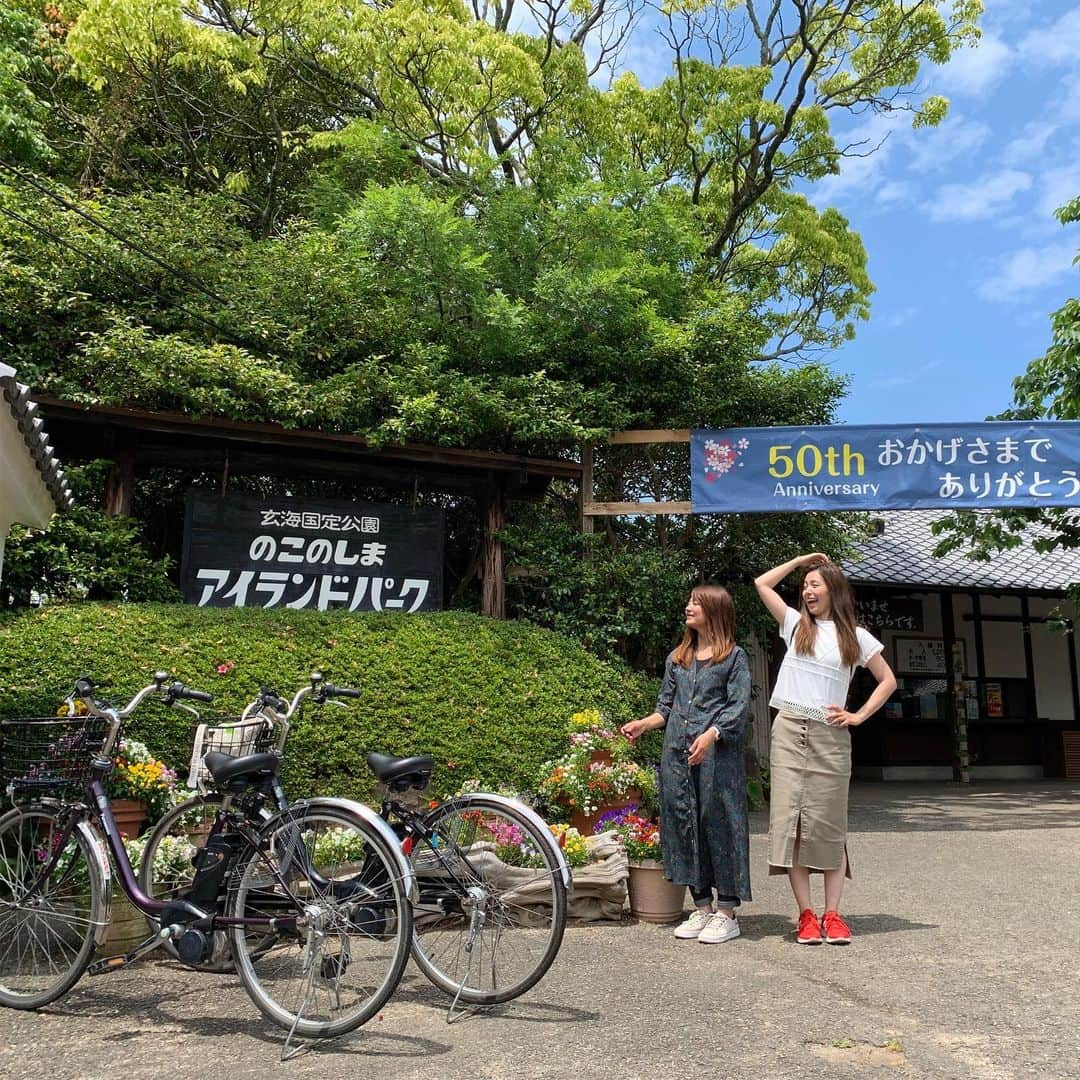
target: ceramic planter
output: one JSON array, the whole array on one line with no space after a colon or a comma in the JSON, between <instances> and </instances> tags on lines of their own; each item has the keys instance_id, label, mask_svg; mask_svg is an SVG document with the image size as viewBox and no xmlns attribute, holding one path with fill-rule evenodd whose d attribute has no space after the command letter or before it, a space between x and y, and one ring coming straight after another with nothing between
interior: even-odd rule
<instances>
[{"instance_id":1,"label":"ceramic planter","mask_svg":"<svg viewBox=\"0 0 1080 1080\"><path fill-rule=\"evenodd\" d=\"M143 802L129 799L116 799L111 801L111 808L120 834L125 839L133 839L137 837L146 823L148 814L147 806Z\"/></svg>"},{"instance_id":2,"label":"ceramic planter","mask_svg":"<svg viewBox=\"0 0 1080 1080\"><path fill-rule=\"evenodd\" d=\"M673 884L664 877L663 863L655 860L630 860L628 889L631 914L642 921L653 923L671 923L680 919L684 909L686 886Z\"/></svg>"}]
</instances>

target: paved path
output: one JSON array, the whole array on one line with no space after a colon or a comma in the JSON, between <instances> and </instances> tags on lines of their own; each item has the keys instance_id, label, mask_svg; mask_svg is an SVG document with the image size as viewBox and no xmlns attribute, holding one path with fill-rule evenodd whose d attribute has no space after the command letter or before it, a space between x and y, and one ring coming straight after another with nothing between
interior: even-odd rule
<instances>
[{"instance_id":1,"label":"paved path","mask_svg":"<svg viewBox=\"0 0 1080 1080\"><path fill-rule=\"evenodd\" d=\"M755 901L744 910L742 939L716 947L674 941L669 929L629 923L571 927L554 969L528 996L500 1011L445 1024L445 999L411 971L383 1015L352 1036L280 1065L281 1033L262 1022L234 977L199 975L161 961L81 983L67 998L42 1014L0 1013L0 1077L60 1080L179 1080L190 1077L378 1077L382 1080L497 1077L716 1078L863 1077L1080 1078L1080 786L1048 782L1043 785L864 785L853 792L851 851L855 872L845 907L857 939L850 948L796 946L790 935L792 906L784 879L764 876L764 819L754 821Z\"/></svg>"}]
</instances>

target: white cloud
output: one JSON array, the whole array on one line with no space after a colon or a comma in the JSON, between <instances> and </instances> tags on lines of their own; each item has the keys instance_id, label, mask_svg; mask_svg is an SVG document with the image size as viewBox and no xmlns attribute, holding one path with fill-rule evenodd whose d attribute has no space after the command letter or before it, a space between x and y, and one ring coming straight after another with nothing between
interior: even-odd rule
<instances>
[{"instance_id":1,"label":"white cloud","mask_svg":"<svg viewBox=\"0 0 1080 1080\"><path fill-rule=\"evenodd\" d=\"M1022 164L1030 160L1041 157L1048 141L1058 129L1057 125L1048 121L1034 120L1026 123L1020 135L1012 140L1005 146L1001 156L1003 162L1012 165Z\"/></svg>"},{"instance_id":2,"label":"white cloud","mask_svg":"<svg viewBox=\"0 0 1080 1080\"><path fill-rule=\"evenodd\" d=\"M1046 65L1063 64L1074 65L1080 50L1080 8L1075 8L1060 17L1052 26L1030 31L1020 41L1018 51L1025 60L1038 64Z\"/></svg>"},{"instance_id":3,"label":"white cloud","mask_svg":"<svg viewBox=\"0 0 1080 1080\"><path fill-rule=\"evenodd\" d=\"M894 180L884 183L878 190L875 197L876 202L884 206L890 206L898 203L911 202L913 193L912 187L908 182Z\"/></svg>"},{"instance_id":4,"label":"white cloud","mask_svg":"<svg viewBox=\"0 0 1080 1080\"><path fill-rule=\"evenodd\" d=\"M1067 123L1080 121L1080 72L1072 72L1062 79L1048 109L1054 116Z\"/></svg>"},{"instance_id":5,"label":"white cloud","mask_svg":"<svg viewBox=\"0 0 1080 1080\"><path fill-rule=\"evenodd\" d=\"M913 169L923 172L942 167L962 156L970 159L992 134L990 127L981 121L973 121L958 115L948 117L936 128L919 130L908 135L904 142L910 141L912 156L909 163Z\"/></svg>"},{"instance_id":6,"label":"white cloud","mask_svg":"<svg viewBox=\"0 0 1080 1080\"><path fill-rule=\"evenodd\" d=\"M933 200L922 205L932 220L969 222L998 216L1008 209L1016 195L1032 187L1032 178L1028 173L1007 168L999 173L985 175L968 184L946 184L938 188Z\"/></svg>"},{"instance_id":7,"label":"white cloud","mask_svg":"<svg viewBox=\"0 0 1080 1080\"><path fill-rule=\"evenodd\" d=\"M941 87L944 92L979 97L984 95L1004 78L1013 60L1012 50L999 38L985 32L976 47L960 50L936 73L932 80L934 88Z\"/></svg>"},{"instance_id":8,"label":"white cloud","mask_svg":"<svg viewBox=\"0 0 1080 1080\"><path fill-rule=\"evenodd\" d=\"M1063 240L1038 248L1023 248L1001 259L994 275L978 284L977 293L986 300L998 301L1015 299L1020 293L1048 285L1070 272L1077 250L1076 240Z\"/></svg>"},{"instance_id":9,"label":"white cloud","mask_svg":"<svg viewBox=\"0 0 1080 1080\"><path fill-rule=\"evenodd\" d=\"M1039 175L1038 194L1036 209L1038 214L1050 218L1055 210L1080 194L1080 162L1046 170Z\"/></svg>"},{"instance_id":10,"label":"white cloud","mask_svg":"<svg viewBox=\"0 0 1080 1080\"><path fill-rule=\"evenodd\" d=\"M836 133L835 140L839 148L848 148L848 155L841 160L841 173L825 177L814 185L813 194L815 201L822 205L832 204L850 194L861 200L880 183L895 145L904 138L904 131L910 131L910 117L900 112L891 112L871 115L856 127Z\"/></svg>"}]
</instances>

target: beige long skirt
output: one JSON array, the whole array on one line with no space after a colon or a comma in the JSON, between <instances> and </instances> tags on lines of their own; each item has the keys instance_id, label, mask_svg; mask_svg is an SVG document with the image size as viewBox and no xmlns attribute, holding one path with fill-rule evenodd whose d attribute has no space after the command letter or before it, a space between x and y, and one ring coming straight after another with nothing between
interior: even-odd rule
<instances>
[{"instance_id":1,"label":"beige long skirt","mask_svg":"<svg viewBox=\"0 0 1080 1080\"><path fill-rule=\"evenodd\" d=\"M798 837L798 865L817 872L844 866L847 843L848 794L851 771L850 730L780 712L773 723L770 756L771 793L770 800L769 874L784 874L795 862L795 845ZM851 864L847 860L847 877L851 877Z\"/></svg>"}]
</instances>

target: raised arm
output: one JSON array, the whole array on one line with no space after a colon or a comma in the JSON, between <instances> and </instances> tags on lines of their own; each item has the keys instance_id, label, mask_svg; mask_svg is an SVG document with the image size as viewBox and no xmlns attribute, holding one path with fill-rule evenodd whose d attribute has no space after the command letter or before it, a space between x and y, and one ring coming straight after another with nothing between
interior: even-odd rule
<instances>
[{"instance_id":1,"label":"raised arm","mask_svg":"<svg viewBox=\"0 0 1080 1080\"><path fill-rule=\"evenodd\" d=\"M822 553L808 553L794 558L765 572L755 579L754 584L762 601L778 623L782 625L788 605L776 591L776 586L796 569L814 564L831 562L830 558Z\"/></svg>"}]
</instances>

